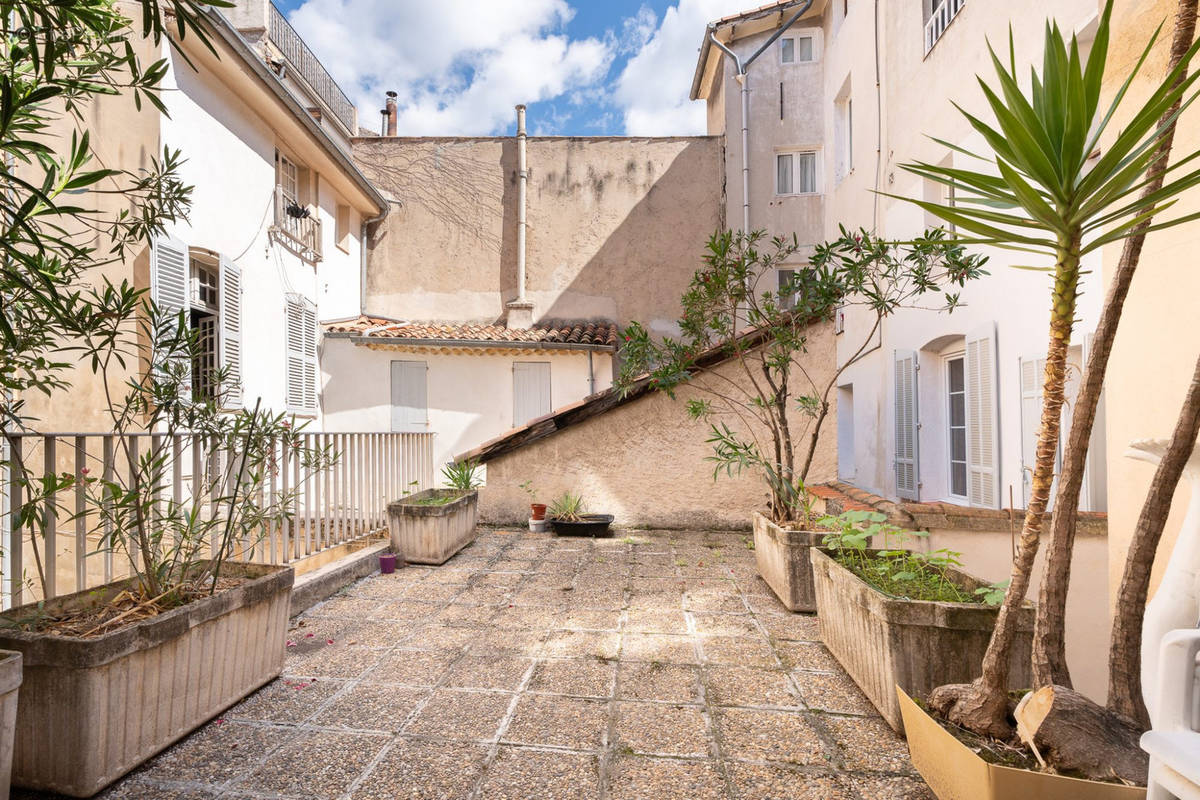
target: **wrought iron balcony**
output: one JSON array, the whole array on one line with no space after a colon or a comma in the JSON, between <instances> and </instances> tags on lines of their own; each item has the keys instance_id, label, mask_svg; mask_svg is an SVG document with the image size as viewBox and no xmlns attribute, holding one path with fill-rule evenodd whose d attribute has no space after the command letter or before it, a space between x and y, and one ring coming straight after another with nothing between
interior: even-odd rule
<instances>
[{"instance_id":1,"label":"wrought iron balcony","mask_svg":"<svg viewBox=\"0 0 1200 800\"><path fill-rule=\"evenodd\" d=\"M292 76L308 87L349 135L357 135L356 113L354 105L325 69L321 63L275 5L270 5L268 36L269 41L279 52L291 71Z\"/></svg>"}]
</instances>

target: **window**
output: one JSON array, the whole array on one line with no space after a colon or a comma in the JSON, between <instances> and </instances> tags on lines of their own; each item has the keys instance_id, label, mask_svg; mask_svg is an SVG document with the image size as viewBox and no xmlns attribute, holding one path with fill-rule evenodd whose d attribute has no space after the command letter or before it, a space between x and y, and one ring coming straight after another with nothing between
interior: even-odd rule
<instances>
[{"instance_id":1,"label":"window","mask_svg":"<svg viewBox=\"0 0 1200 800\"><path fill-rule=\"evenodd\" d=\"M854 402L853 384L837 387L837 404L836 408L837 430L837 463L838 477L843 480L853 481L856 474L854 456Z\"/></svg>"},{"instance_id":2,"label":"window","mask_svg":"<svg viewBox=\"0 0 1200 800\"><path fill-rule=\"evenodd\" d=\"M949 494L957 498L966 498L968 474L967 459L967 424L966 413L967 407L965 377L965 359L962 352L945 358L946 375L949 472Z\"/></svg>"},{"instance_id":3,"label":"window","mask_svg":"<svg viewBox=\"0 0 1200 800\"><path fill-rule=\"evenodd\" d=\"M513 427L519 427L534 419L547 415L552 411L551 394L551 366L549 362L513 362L514 412Z\"/></svg>"},{"instance_id":4,"label":"window","mask_svg":"<svg viewBox=\"0 0 1200 800\"><path fill-rule=\"evenodd\" d=\"M813 62L814 41L812 36L783 37L780 41L780 54L782 64Z\"/></svg>"},{"instance_id":5,"label":"window","mask_svg":"<svg viewBox=\"0 0 1200 800\"><path fill-rule=\"evenodd\" d=\"M796 297L794 292L784 295L783 292L791 285L795 278L795 269L777 269L777 290L779 293L779 302L782 307L789 310L795 307L796 301Z\"/></svg>"},{"instance_id":6,"label":"window","mask_svg":"<svg viewBox=\"0 0 1200 800\"><path fill-rule=\"evenodd\" d=\"M853 169L853 109L852 98L847 94L835 101L835 150L838 180L845 178Z\"/></svg>"},{"instance_id":7,"label":"window","mask_svg":"<svg viewBox=\"0 0 1200 800\"><path fill-rule=\"evenodd\" d=\"M923 0L923 8L925 21L924 30L924 53L928 55L959 12L965 4L967 0Z\"/></svg>"},{"instance_id":8,"label":"window","mask_svg":"<svg viewBox=\"0 0 1200 800\"><path fill-rule=\"evenodd\" d=\"M314 416L318 409L318 399L317 330L315 305L305 297L297 295L289 295L286 304L286 401L289 412Z\"/></svg>"},{"instance_id":9,"label":"window","mask_svg":"<svg viewBox=\"0 0 1200 800\"><path fill-rule=\"evenodd\" d=\"M423 361L391 361L391 430L395 432L426 432L428 428L427 385L427 364Z\"/></svg>"},{"instance_id":10,"label":"window","mask_svg":"<svg viewBox=\"0 0 1200 800\"><path fill-rule=\"evenodd\" d=\"M798 152L794 153L779 153L776 157L776 195L809 194L817 192L817 182L816 169L817 161L815 152Z\"/></svg>"},{"instance_id":11,"label":"window","mask_svg":"<svg viewBox=\"0 0 1200 800\"><path fill-rule=\"evenodd\" d=\"M350 234L351 221L350 220L351 211L349 205L343 204L337 204L336 215L335 243L337 247L345 252L349 252Z\"/></svg>"},{"instance_id":12,"label":"window","mask_svg":"<svg viewBox=\"0 0 1200 800\"><path fill-rule=\"evenodd\" d=\"M273 234L283 234L283 243L309 261L314 263L321 259L321 222L313 206L315 195L312 172L286 155L276 151L277 182Z\"/></svg>"}]
</instances>

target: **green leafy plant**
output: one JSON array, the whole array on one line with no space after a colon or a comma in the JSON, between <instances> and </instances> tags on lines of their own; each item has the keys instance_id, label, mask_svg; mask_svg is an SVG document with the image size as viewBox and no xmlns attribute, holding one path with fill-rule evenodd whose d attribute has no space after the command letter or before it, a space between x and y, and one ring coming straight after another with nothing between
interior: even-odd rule
<instances>
[{"instance_id":1,"label":"green leafy plant","mask_svg":"<svg viewBox=\"0 0 1200 800\"><path fill-rule=\"evenodd\" d=\"M999 605L1003 600L1009 584L1009 579L1004 581L994 582L986 586L975 589L975 593L985 604L992 605Z\"/></svg>"},{"instance_id":2,"label":"green leafy plant","mask_svg":"<svg viewBox=\"0 0 1200 800\"><path fill-rule=\"evenodd\" d=\"M836 516L824 516L818 522L832 530L821 540L834 559L875 588L888 594L918 600L953 602L980 602L974 594L955 583L949 576L949 568L961 566L961 553L944 549L928 553L906 549L905 545L913 540L928 537L928 532L906 530L888 524L886 514L868 511L848 511ZM883 539L883 548L872 549L872 543L877 536Z\"/></svg>"},{"instance_id":3,"label":"green leafy plant","mask_svg":"<svg viewBox=\"0 0 1200 800\"><path fill-rule=\"evenodd\" d=\"M470 492L482 486L482 479L479 474L482 465L477 461L469 459L464 461L449 462L442 467L442 473L444 481L450 488L463 493Z\"/></svg>"},{"instance_id":4,"label":"green leafy plant","mask_svg":"<svg viewBox=\"0 0 1200 800\"><path fill-rule=\"evenodd\" d=\"M548 515L555 519L566 522L578 522L582 520L585 513L585 501L580 495L567 491L555 499L548 507Z\"/></svg>"},{"instance_id":5,"label":"green leafy plant","mask_svg":"<svg viewBox=\"0 0 1200 800\"><path fill-rule=\"evenodd\" d=\"M519 487L527 493L532 503L537 500L537 491L533 486L531 480L527 480L519 484Z\"/></svg>"},{"instance_id":6,"label":"green leafy plant","mask_svg":"<svg viewBox=\"0 0 1200 800\"><path fill-rule=\"evenodd\" d=\"M636 321L625 328L617 387L622 393L644 383L673 397L684 384L691 390L685 407L690 416L707 424L714 479L757 470L767 485L769 514L778 523L794 521L807 528L813 519L812 498L805 487L821 433L831 408L831 394L843 372L869 353L883 320L901 307L951 311L960 304L957 288L984 274L985 258L969 254L939 229L906 244L885 241L862 229L854 233L842 227L838 240L817 246L806 264L797 264L799 248L796 238L768 238L764 232L720 231L709 237L703 268L696 272L682 300L681 336L656 339ZM810 327L848 305L869 308L875 321L843 362L826 374L805 363ZM792 279L779 287L776 270L794 267Z\"/></svg>"}]
</instances>

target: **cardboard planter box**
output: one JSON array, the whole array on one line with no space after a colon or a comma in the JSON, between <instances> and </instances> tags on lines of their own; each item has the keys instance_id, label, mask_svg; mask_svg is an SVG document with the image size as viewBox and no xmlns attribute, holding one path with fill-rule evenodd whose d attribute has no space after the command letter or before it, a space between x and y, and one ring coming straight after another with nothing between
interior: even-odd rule
<instances>
[{"instance_id":1,"label":"cardboard planter box","mask_svg":"<svg viewBox=\"0 0 1200 800\"><path fill-rule=\"evenodd\" d=\"M785 529L774 523L764 515L756 511L753 515L753 533L756 563L759 574L785 606L793 612L812 612L817 610L810 557L810 550L820 546L824 533Z\"/></svg>"},{"instance_id":2,"label":"cardboard planter box","mask_svg":"<svg viewBox=\"0 0 1200 800\"><path fill-rule=\"evenodd\" d=\"M865 583L824 551L812 547L811 552L820 635L824 643L895 731L904 729L895 689L897 685L909 694L924 696L937 686L969 682L981 674L983 659L999 609L985 604L918 601L888 596ZM1010 665L1010 686L1029 686L1034 607L1027 603L1019 614ZM963 571L951 570L958 584L973 590L986 584Z\"/></svg>"},{"instance_id":3,"label":"cardboard planter box","mask_svg":"<svg viewBox=\"0 0 1200 800\"><path fill-rule=\"evenodd\" d=\"M279 675L283 667L293 570L289 567L228 563L223 574L250 578L239 586L93 638L67 637L38 632L6 631L0 634L0 648L19 651L24 659L24 677L17 716L12 785L87 798ZM51 600L50 607L101 603L127 586L126 580Z\"/></svg>"},{"instance_id":4,"label":"cardboard planter box","mask_svg":"<svg viewBox=\"0 0 1200 800\"><path fill-rule=\"evenodd\" d=\"M445 503L427 504L421 502L460 495L457 490L429 489L390 503L388 507L389 526L393 551L406 562L437 565L442 564L474 539L478 520L478 492L471 491Z\"/></svg>"},{"instance_id":5,"label":"cardboard planter box","mask_svg":"<svg viewBox=\"0 0 1200 800\"><path fill-rule=\"evenodd\" d=\"M1044 800L1145 800L1146 788L1097 782L1003 766L986 762L921 709L901 688L895 687L912 762L939 800L1007 800L1021 798Z\"/></svg>"}]
</instances>

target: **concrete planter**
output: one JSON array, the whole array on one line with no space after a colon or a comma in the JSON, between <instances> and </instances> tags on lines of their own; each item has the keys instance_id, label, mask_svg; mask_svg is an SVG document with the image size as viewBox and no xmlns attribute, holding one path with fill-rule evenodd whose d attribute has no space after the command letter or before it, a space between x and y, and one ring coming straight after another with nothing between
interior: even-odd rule
<instances>
[{"instance_id":1,"label":"concrete planter","mask_svg":"<svg viewBox=\"0 0 1200 800\"><path fill-rule=\"evenodd\" d=\"M904 729L895 687L911 695L925 696L936 687L946 684L969 682L981 674L982 662L999 608L982 604L916 601L884 595L835 561L825 552L814 547L811 552L820 634L824 643L895 731ZM1019 614L1010 665L1010 686L1027 687L1031 681L1030 665L1034 609L1028 603ZM986 584L963 571L951 570L957 584L972 590Z\"/></svg>"},{"instance_id":2,"label":"concrete planter","mask_svg":"<svg viewBox=\"0 0 1200 800\"><path fill-rule=\"evenodd\" d=\"M812 612L817 610L810 556L810 549L820 546L824 533L784 529L756 510L753 514L753 531L756 562L759 574L786 607L793 612Z\"/></svg>"},{"instance_id":3,"label":"concrete planter","mask_svg":"<svg viewBox=\"0 0 1200 800\"><path fill-rule=\"evenodd\" d=\"M0 648L18 651L24 658L24 678L17 717L12 784L79 797L92 795L280 674L283 665L293 569L249 564L227 564L225 573L251 578L241 586L90 639L21 631L0 632ZM128 585L121 582L57 598L48 604L52 608L102 603ZM33 610L27 607L11 612L16 615Z\"/></svg>"},{"instance_id":4,"label":"concrete planter","mask_svg":"<svg viewBox=\"0 0 1200 800\"><path fill-rule=\"evenodd\" d=\"M388 518L393 551L406 562L439 565L446 561L474 539L478 520L478 492L472 491L443 504L421 504L425 501L459 495L457 490L429 489L388 504Z\"/></svg>"},{"instance_id":5,"label":"concrete planter","mask_svg":"<svg viewBox=\"0 0 1200 800\"><path fill-rule=\"evenodd\" d=\"M23 659L20 652L10 651L0 651L0 800L8 800L11 781L11 772L18 704L18 693L22 680L22 671Z\"/></svg>"},{"instance_id":6,"label":"concrete planter","mask_svg":"<svg viewBox=\"0 0 1200 800\"><path fill-rule=\"evenodd\" d=\"M1145 800L1146 788L1084 780L1053 774L1037 772L989 763L956 738L913 702L909 696L897 687L896 692L913 765L939 800L1008 800L1012 798L1033 798L1043 800Z\"/></svg>"}]
</instances>

